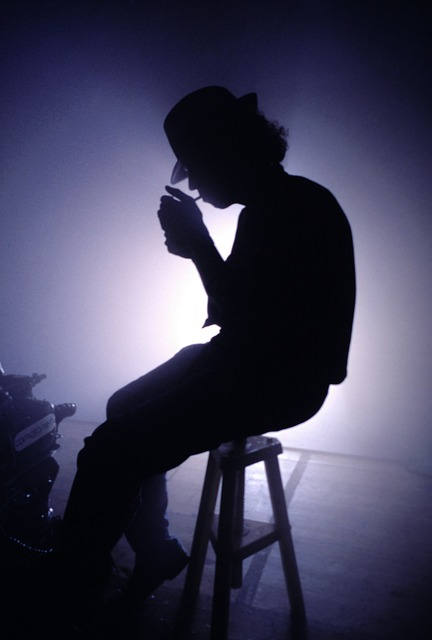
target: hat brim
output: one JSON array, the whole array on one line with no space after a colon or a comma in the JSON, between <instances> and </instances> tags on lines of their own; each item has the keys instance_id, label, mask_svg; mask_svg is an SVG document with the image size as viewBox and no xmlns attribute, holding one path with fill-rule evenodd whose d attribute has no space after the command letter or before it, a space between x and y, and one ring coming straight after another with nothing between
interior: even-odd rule
<instances>
[{"instance_id":1,"label":"hat brim","mask_svg":"<svg viewBox=\"0 0 432 640\"><path fill-rule=\"evenodd\" d=\"M182 181L188 177L188 173L186 168L181 160L177 160L172 172L170 180L170 183L174 185Z\"/></svg>"}]
</instances>

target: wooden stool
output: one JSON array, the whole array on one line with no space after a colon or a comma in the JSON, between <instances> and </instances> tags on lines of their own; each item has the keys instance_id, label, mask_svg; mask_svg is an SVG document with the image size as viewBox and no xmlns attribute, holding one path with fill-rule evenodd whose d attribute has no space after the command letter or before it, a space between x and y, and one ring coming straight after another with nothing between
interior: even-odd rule
<instances>
[{"instance_id":1,"label":"wooden stool","mask_svg":"<svg viewBox=\"0 0 432 640\"><path fill-rule=\"evenodd\" d=\"M210 452L192 545L191 555L176 624L176 638L188 639L191 630L209 541L211 541L216 555L216 566L213 596L211 630L211 640L226 640L229 624L230 588L240 588L242 584L242 561L278 540L292 615L297 622L305 619L305 610L278 460L278 456L283 450L278 439L264 436L254 436L243 440L225 444ZM245 467L264 460L269 491L273 510L274 524L244 520ZM222 484L219 519L214 514L221 480Z\"/></svg>"}]
</instances>

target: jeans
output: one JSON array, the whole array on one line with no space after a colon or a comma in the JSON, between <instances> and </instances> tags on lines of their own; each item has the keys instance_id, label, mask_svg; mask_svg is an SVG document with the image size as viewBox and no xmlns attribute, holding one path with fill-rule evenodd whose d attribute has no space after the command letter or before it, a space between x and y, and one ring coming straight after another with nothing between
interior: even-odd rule
<instances>
[{"instance_id":1,"label":"jeans","mask_svg":"<svg viewBox=\"0 0 432 640\"><path fill-rule=\"evenodd\" d=\"M169 536L165 512L167 504L165 472L177 466L192 455L213 449L226 441L294 426L310 418L319 410L327 395L328 385L320 382L291 379L277 371L263 370L262 363L243 362L215 349L211 343L186 347L164 364L113 394L108 403L107 420L93 432L78 455L77 470L64 516L62 546L64 555L80 564L103 562L124 532L136 553L145 553Z\"/></svg>"},{"instance_id":2,"label":"jeans","mask_svg":"<svg viewBox=\"0 0 432 640\"><path fill-rule=\"evenodd\" d=\"M125 536L134 551L141 559L154 556L163 542L170 538L169 529L169 524L166 514L168 499L166 480L166 473L160 473L149 477L142 481L137 502L137 508L130 522L125 529ZM107 404L107 419L118 416L175 388L183 382L188 375L194 362L196 362L202 351L203 345L197 344L183 349L175 356L160 366L122 388L113 394Z\"/></svg>"}]
</instances>

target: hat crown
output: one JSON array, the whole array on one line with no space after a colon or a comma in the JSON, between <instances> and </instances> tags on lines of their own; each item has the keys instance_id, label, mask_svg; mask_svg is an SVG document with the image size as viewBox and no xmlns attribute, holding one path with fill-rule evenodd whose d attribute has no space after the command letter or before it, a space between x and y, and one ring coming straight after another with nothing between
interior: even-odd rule
<instances>
[{"instance_id":1,"label":"hat crown","mask_svg":"<svg viewBox=\"0 0 432 640\"><path fill-rule=\"evenodd\" d=\"M187 95L176 104L166 117L164 123L164 128L170 144L177 158L184 159L194 155L198 152L202 155L211 154L212 148L222 140L229 141L238 129L242 127L248 115L255 115L257 111L257 99L256 94L249 94L237 99L228 89L218 86L209 86L195 91Z\"/></svg>"}]
</instances>

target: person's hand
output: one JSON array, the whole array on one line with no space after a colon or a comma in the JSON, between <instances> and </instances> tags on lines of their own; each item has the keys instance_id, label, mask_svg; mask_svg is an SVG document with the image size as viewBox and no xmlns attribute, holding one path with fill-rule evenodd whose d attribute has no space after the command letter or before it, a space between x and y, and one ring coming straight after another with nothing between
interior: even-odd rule
<instances>
[{"instance_id":1,"label":"person's hand","mask_svg":"<svg viewBox=\"0 0 432 640\"><path fill-rule=\"evenodd\" d=\"M158 213L158 217L166 238L165 243L169 252L182 257L188 258L192 257L193 247L204 240L209 238L208 231L204 223L202 214L194 199L180 190L169 186L165 187L170 196L165 195L161 197Z\"/></svg>"}]
</instances>

